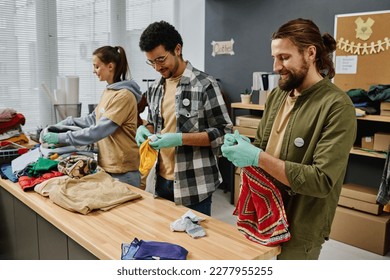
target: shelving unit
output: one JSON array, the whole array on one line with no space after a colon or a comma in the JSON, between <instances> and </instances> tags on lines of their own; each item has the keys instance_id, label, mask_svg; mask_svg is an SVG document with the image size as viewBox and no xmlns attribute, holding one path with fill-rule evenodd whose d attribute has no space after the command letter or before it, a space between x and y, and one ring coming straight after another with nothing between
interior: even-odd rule
<instances>
[{"instance_id":1,"label":"shelving unit","mask_svg":"<svg viewBox=\"0 0 390 280\"><path fill-rule=\"evenodd\" d=\"M390 116L373 115L368 115L361 117L357 117L358 120L371 121L378 122L382 122L389 123L390 121Z\"/></svg>"},{"instance_id":2,"label":"shelving unit","mask_svg":"<svg viewBox=\"0 0 390 280\"><path fill-rule=\"evenodd\" d=\"M368 115L361 117L357 117L358 125L358 131L367 128L375 132L390 132L390 126L387 124L390 123L390 116L372 115ZM356 145L355 147L351 149L351 154L369 157L384 159L386 158L386 153L378 151L372 150L363 149ZM359 142L359 135L357 140Z\"/></svg>"},{"instance_id":3,"label":"shelving unit","mask_svg":"<svg viewBox=\"0 0 390 280\"><path fill-rule=\"evenodd\" d=\"M231 116L234 126L233 130L234 129L238 129L239 127L235 125L235 119L236 115L235 111L238 109L248 110L263 111L264 109L264 105L254 104L244 104L240 102L236 102L231 104ZM254 128L246 128L244 132L242 132L240 131L241 134L250 138L254 138L256 131L256 129Z\"/></svg>"},{"instance_id":4,"label":"shelving unit","mask_svg":"<svg viewBox=\"0 0 390 280\"><path fill-rule=\"evenodd\" d=\"M371 150L367 150L357 147L353 147L350 152L352 154L364 156L369 157L379 158L384 159L386 158L386 153L382 152L375 151Z\"/></svg>"},{"instance_id":5,"label":"shelving unit","mask_svg":"<svg viewBox=\"0 0 390 280\"><path fill-rule=\"evenodd\" d=\"M259 110L264 110L264 105L255 104L249 103L251 104L244 104L240 102L235 102L237 103L232 103L231 106L232 109L242 109Z\"/></svg>"},{"instance_id":6,"label":"shelving unit","mask_svg":"<svg viewBox=\"0 0 390 280\"><path fill-rule=\"evenodd\" d=\"M231 114L233 122L235 123L235 110L238 109L264 111L264 105L254 104L245 104L238 102L231 104ZM360 147L353 147L350 153L352 154L370 157L381 158L385 159L387 153L370 150L361 149ZM368 115L361 117L357 117L357 121L364 121L375 122L390 123L390 116L372 115ZM244 135L248 137L252 138L256 135L249 133L244 133ZM239 126L235 126L236 129ZM255 132L257 131L253 130L255 134Z\"/></svg>"},{"instance_id":7,"label":"shelving unit","mask_svg":"<svg viewBox=\"0 0 390 280\"><path fill-rule=\"evenodd\" d=\"M382 131L384 127L385 132L390 132L390 126L387 125L390 123L390 116L372 115L367 115L362 117L357 117L358 124L362 126L367 126L374 129L376 125L382 125L381 129ZM382 159L386 159L386 153L372 150L363 149L357 145L351 149L350 154L360 156L364 158L373 158L381 160ZM236 110L247 110L264 111L264 105L254 104L244 104L240 102L236 102L231 104L231 115L233 123L235 124ZM250 138L255 138L256 129L252 128L244 128L242 134ZM232 174L232 182L234 182L234 167L231 172ZM232 196L231 200L233 204L234 198L234 190L232 190ZM240 129L240 127L235 125L233 129Z\"/></svg>"}]
</instances>

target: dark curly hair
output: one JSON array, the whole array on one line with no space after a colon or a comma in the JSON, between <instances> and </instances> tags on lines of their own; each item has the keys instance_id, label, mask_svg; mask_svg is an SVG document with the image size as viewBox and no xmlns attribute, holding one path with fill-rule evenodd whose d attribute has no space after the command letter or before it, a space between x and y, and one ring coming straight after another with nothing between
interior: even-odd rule
<instances>
[{"instance_id":1,"label":"dark curly hair","mask_svg":"<svg viewBox=\"0 0 390 280\"><path fill-rule=\"evenodd\" d=\"M172 25L165 21L161 21L159 22L155 22L149 25L143 32L140 38L139 46L141 51L148 52L152 50L162 44L166 50L173 53L175 48L179 43L183 48L183 43L182 38L178 31Z\"/></svg>"},{"instance_id":2,"label":"dark curly hair","mask_svg":"<svg viewBox=\"0 0 390 280\"><path fill-rule=\"evenodd\" d=\"M324 76L328 76L329 78L333 78L335 74L334 66L331 54L336 50L336 40L328 33L321 34L319 29L315 23L312 20L299 18L290 21L281 26L272 36L272 39L281 39L288 38L293 44L297 46L299 51L302 53L305 48L312 45L316 46L316 70Z\"/></svg>"}]
</instances>

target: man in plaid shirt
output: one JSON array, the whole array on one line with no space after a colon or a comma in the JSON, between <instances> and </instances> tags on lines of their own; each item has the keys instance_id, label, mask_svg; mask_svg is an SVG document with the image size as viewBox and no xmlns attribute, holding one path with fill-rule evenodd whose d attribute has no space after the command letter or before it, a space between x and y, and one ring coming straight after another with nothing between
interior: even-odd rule
<instances>
[{"instance_id":1,"label":"man in plaid shirt","mask_svg":"<svg viewBox=\"0 0 390 280\"><path fill-rule=\"evenodd\" d=\"M147 58L146 63L150 65L161 74L162 78L151 86L146 95L149 110L148 115L148 124L137 129L136 140L139 146L151 135L150 129L156 134L157 140L148 143L155 149L159 151L156 173L156 185L155 190L157 195L211 216L211 200L212 194L223 180L219 171L217 158L220 153L220 147L223 143L224 134L231 133L233 126L227 111L226 105L217 82L213 77L193 67L190 62L183 60L182 53L183 42L181 36L173 26L166 22L161 21L150 24L141 35L139 46Z\"/></svg>"}]
</instances>

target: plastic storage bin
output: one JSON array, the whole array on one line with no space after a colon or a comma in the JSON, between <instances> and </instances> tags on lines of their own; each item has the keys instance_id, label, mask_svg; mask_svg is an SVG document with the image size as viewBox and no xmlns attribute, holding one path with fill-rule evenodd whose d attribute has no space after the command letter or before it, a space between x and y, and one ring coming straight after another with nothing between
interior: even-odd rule
<instances>
[{"instance_id":1,"label":"plastic storage bin","mask_svg":"<svg viewBox=\"0 0 390 280\"><path fill-rule=\"evenodd\" d=\"M2 141L0 147L0 164L9 163L14 159L21 155L21 154L25 153L29 150L28 149L22 146L12 142L4 141Z\"/></svg>"}]
</instances>

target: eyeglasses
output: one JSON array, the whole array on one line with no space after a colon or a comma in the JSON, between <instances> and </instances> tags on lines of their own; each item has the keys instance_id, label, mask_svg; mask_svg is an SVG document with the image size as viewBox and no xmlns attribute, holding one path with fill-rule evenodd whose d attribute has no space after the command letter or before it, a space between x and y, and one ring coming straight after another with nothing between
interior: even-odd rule
<instances>
[{"instance_id":1,"label":"eyeglasses","mask_svg":"<svg viewBox=\"0 0 390 280\"><path fill-rule=\"evenodd\" d=\"M146 63L149 65L154 67L157 63L157 65L162 65L165 63L165 59L166 60L169 53L169 51L168 51L165 56L161 57L159 57L157 58L152 61L153 60L146 60Z\"/></svg>"}]
</instances>

